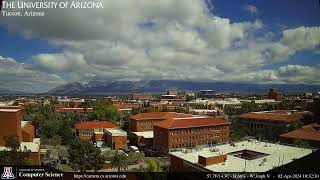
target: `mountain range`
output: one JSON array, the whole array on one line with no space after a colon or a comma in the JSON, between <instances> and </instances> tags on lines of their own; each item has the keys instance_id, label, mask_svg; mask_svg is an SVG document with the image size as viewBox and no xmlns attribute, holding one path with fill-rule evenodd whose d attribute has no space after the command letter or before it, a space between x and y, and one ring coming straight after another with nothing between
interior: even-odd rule
<instances>
[{"instance_id":1,"label":"mountain range","mask_svg":"<svg viewBox=\"0 0 320 180\"><path fill-rule=\"evenodd\" d=\"M172 80L161 80L139 81L107 81L102 80L98 81L91 81L87 83L83 83L75 82L63 85L55 88L44 94L64 94L68 95L75 94L90 94L119 93L145 92L156 93L163 93L169 90L181 90L198 91L204 89L209 89L215 91L215 92L226 93L253 94L266 94L270 88L275 88L282 92L286 94L301 94L307 92L317 93L318 90L320 90L320 85L292 84L257 84L245 83L223 82L202 82L194 81Z\"/></svg>"},{"instance_id":2,"label":"mountain range","mask_svg":"<svg viewBox=\"0 0 320 180\"><path fill-rule=\"evenodd\" d=\"M0 95L19 95L22 94L20 95L27 94L25 92L15 91L8 89L2 89L1 87L0 91Z\"/></svg>"}]
</instances>

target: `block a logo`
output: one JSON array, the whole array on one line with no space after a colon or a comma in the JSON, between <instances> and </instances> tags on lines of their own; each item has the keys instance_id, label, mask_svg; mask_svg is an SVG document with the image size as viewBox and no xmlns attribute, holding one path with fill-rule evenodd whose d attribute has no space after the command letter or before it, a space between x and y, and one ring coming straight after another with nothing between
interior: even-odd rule
<instances>
[{"instance_id":1,"label":"block a logo","mask_svg":"<svg viewBox=\"0 0 320 180\"><path fill-rule=\"evenodd\" d=\"M1 175L1 179L14 179L15 177L12 171L12 167L4 167L3 172Z\"/></svg>"}]
</instances>

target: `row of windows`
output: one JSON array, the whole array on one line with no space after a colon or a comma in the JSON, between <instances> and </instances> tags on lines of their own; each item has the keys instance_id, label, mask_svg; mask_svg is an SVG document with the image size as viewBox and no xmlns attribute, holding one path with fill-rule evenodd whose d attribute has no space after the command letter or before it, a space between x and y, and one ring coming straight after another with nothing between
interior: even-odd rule
<instances>
[{"instance_id":1,"label":"row of windows","mask_svg":"<svg viewBox=\"0 0 320 180\"><path fill-rule=\"evenodd\" d=\"M217 130L226 129L226 126L213 126L215 127L203 128L196 128L181 130L175 130L171 132L171 135L185 134L192 133L203 133L209 131L213 131Z\"/></svg>"},{"instance_id":2,"label":"row of windows","mask_svg":"<svg viewBox=\"0 0 320 180\"><path fill-rule=\"evenodd\" d=\"M241 119L240 122L246 123L250 123L265 124L272 124L272 121L268 120L260 119Z\"/></svg>"},{"instance_id":3,"label":"row of windows","mask_svg":"<svg viewBox=\"0 0 320 180\"><path fill-rule=\"evenodd\" d=\"M188 136L173 138L171 138L171 142L177 142L184 141L197 140L207 138L207 139L212 138L214 138L222 136L226 136L226 132L220 132L222 133L217 133L204 135L196 136Z\"/></svg>"},{"instance_id":4,"label":"row of windows","mask_svg":"<svg viewBox=\"0 0 320 180\"><path fill-rule=\"evenodd\" d=\"M78 133L82 136L92 136L94 134L94 130L92 129L84 129L86 130L82 130Z\"/></svg>"},{"instance_id":5,"label":"row of windows","mask_svg":"<svg viewBox=\"0 0 320 180\"><path fill-rule=\"evenodd\" d=\"M250 127L253 128L267 128L268 126L269 125L259 124L250 123Z\"/></svg>"},{"instance_id":6,"label":"row of windows","mask_svg":"<svg viewBox=\"0 0 320 180\"><path fill-rule=\"evenodd\" d=\"M90 132L83 132L82 131L81 136L87 136L91 137L94 133Z\"/></svg>"},{"instance_id":7,"label":"row of windows","mask_svg":"<svg viewBox=\"0 0 320 180\"><path fill-rule=\"evenodd\" d=\"M171 148L178 148L193 147L203 145L209 145L217 143L216 141L200 141L196 142L192 142L186 143L175 144L171 145ZM224 142L225 140L226 139L222 139L218 142Z\"/></svg>"},{"instance_id":8,"label":"row of windows","mask_svg":"<svg viewBox=\"0 0 320 180\"><path fill-rule=\"evenodd\" d=\"M157 122L160 120L143 120L145 121L140 121L140 124L152 124Z\"/></svg>"},{"instance_id":9,"label":"row of windows","mask_svg":"<svg viewBox=\"0 0 320 180\"><path fill-rule=\"evenodd\" d=\"M140 129L143 130L152 130L153 128L153 126L151 125L149 126L140 126Z\"/></svg>"}]
</instances>

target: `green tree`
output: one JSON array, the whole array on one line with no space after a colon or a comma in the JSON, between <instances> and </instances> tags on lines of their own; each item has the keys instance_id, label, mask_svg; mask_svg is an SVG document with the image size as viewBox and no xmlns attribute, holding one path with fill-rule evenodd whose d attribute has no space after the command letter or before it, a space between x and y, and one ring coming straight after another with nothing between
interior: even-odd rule
<instances>
[{"instance_id":1,"label":"green tree","mask_svg":"<svg viewBox=\"0 0 320 180\"><path fill-rule=\"evenodd\" d=\"M97 100L95 103L94 101L92 105L94 109L94 112L90 115L92 116L91 119L100 120L106 120L114 122L118 122L120 119L120 114L116 108L109 102L107 102L103 100Z\"/></svg>"},{"instance_id":2,"label":"green tree","mask_svg":"<svg viewBox=\"0 0 320 180\"><path fill-rule=\"evenodd\" d=\"M44 106L37 106L35 107L27 106L25 110L25 117L24 115L25 120L31 121L34 126L35 126L37 134L41 137L42 141L42 145L52 145L56 146L60 144L65 145L69 144L74 138L74 131L73 127L76 120L83 120L87 118L83 113L56 113L54 106L50 105Z\"/></svg>"},{"instance_id":3,"label":"green tree","mask_svg":"<svg viewBox=\"0 0 320 180\"><path fill-rule=\"evenodd\" d=\"M84 172L87 170L92 170L92 169L96 171L100 169L101 169L104 164L105 159L103 155L101 155L101 152L99 148L94 146L91 142L87 141L76 139L69 145L68 151L70 163L70 166L75 170L81 170L79 171Z\"/></svg>"},{"instance_id":4,"label":"green tree","mask_svg":"<svg viewBox=\"0 0 320 180\"><path fill-rule=\"evenodd\" d=\"M186 101L190 101L194 99L194 96L186 95Z\"/></svg>"},{"instance_id":5,"label":"green tree","mask_svg":"<svg viewBox=\"0 0 320 180\"><path fill-rule=\"evenodd\" d=\"M232 140L240 140L244 138L244 137L248 135L248 132L246 128L240 123L236 121L234 122L232 122L231 125L231 133L230 135Z\"/></svg>"},{"instance_id":6,"label":"green tree","mask_svg":"<svg viewBox=\"0 0 320 180\"><path fill-rule=\"evenodd\" d=\"M245 102L247 103L243 103L241 106L240 110L241 114L251 112L253 112L258 110L258 107L256 103L254 102Z\"/></svg>"},{"instance_id":7,"label":"green tree","mask_svg":"<svg viewBox=\"0 0 320 180\"><path fill-rule=\"evenodd\" d=\"M17 101L16 101L11 105L15 106L19 106L19 102Z\"/></svg>"},{"instance_id":8,"label":"green tree","mask_svg":"<svg viewBox=\"0 0 320 180\"><path fill-rule=\"evenodd\" d=\"M131 130L130 121L129 116L130 118L130 113L125 113L121 115L121 120L122 118L121 123L122 121L121 126L121 128L126 131L129 132Z\"/></svg>"},{"instance_id":9,"label":"green tree","mask_svg":"<svg viewBox=\"0 0 320 180\"><path fill-rule=\"evenodd\" d=\"M308 106L308 110L312 112L313 114L314 123L315 122L320 123L320 99L316 99L318 100L314 100L314 102L309 105Z\"/></svg>"},{"instance_id":10,"label":"green tree","mask_svg":"<svg viewBox=\"0 0 320 180\"><path fill-rule=\"evenodd\" d=\"M5 147L8 149L4 151L0 151L0 165L29 165L31 164L31 160L28 158L30 153L30 151L23 149L25 150L21 150L19 141L18 140L16 136L9 136L4 138L5 142Z\"/></svg>"},{"instance_id":11,"label":"green tree","mask_svg":"<svg viewBox=\"0 0 320 180\"><path fill-rule=\"evenodd\" d=\"M297 130L301 128L303 125L303 123L298 121L294 122L290 125L292 126L290 128L293 132L293 130Z\"/></svg>"},{"instance_id":12,"label":"green tree","mask_svg":"<svg viewBox=\"0 0 320 180\"><path fill-rule=\"evenodd\" d=\"M146 162L147 167L146 165L146 167L140 166L140 170L143 172L163 172L163 170L160 165L159 161L153 159Z\"/></svg>"},{"instance_id":13,"label":"green tree","mask_svg":"<svg viewBox=\"0 0 320 180\"><path fill-rule=\"evenodd\" d=\"M142 161L143 161L144 157L144 154L141 152L130 152L128 155L128 164L131 165L136 164Z\"/></svg>"},{"instance_id":14,"label":"green tree","mask_svg":"<svg viewBox=\"0 0 320 180\"><path fill-rule=\"evenodd\" d=\"M140 166L140 171L143 172L141 176L142 176L141 179L154 180L159 180L166 179L166 174L162 173L156 173L159 172L164 172L164 171L161 167L159 161L153 159L146 162L146 167Z\"/></svg>"},{"instance_id":15,"label":"green tree","mask_svg":"<svg viewBox=\"0 0 320 180\"><path fill-rule=\"evenodd\" d=\"M104 157L106 161L112 161L113 157L114 159L115 153L113 150L107 150L102 153L102 154Z\"/></svg>"},{"instance_id":16,"label":"green tree","mask_svg":"<svg viewBox=\"0 0 320 180\"><path fill-rule=\"evenodd\" d=\"M122 172L122 171L127 169L128 165L128 160L126 154L117 152L111 162L112 167L116 167L118 170L118 172Z\"/></svg>"},{"instance_id":17,"label":"green tree","mask_svg":"<svg viewBox=\"0 0 320 180\"><path fill-rule=\"evenodd\" d=\"M175 108L174 112L181 113L183 113L187 114L188 112L188 110L184 108L180 107L176 108Z\"/></svg>"},{"instance_id":18,"label":"green tree","mask_svg":"<svg viewBox=\"0 0 320 180\"><path fill-rule=\"evenodd\" d=\"M280 110L290 110L291 107L289 103L285 102L280 102L282 103L278 104L277 109Z\"/></svg>"},{"instance_id":19,"label":"green tree","mask_svg":"<svg viewBox=\"0 0 320 180\"><path fill-rule=\"evenodd\" d=\"M74 124L74 120L70 119L65 119L67 120L60 120L59 123L59 134L62 139L63 139L62 143L63 145L67 145L75 139L75 134L73 128Z\"/></svg>"},{"instance_id":20,"label":"green tree","mask_svg":"<svg viewBox=\"0 0 320 180\"><path fill-rule=\"evenodd\" d=\"M297 145L298 147L305 148L309 148L310 146L308 142L301 139L295 139L293 142L293 144Z\"/></svg>"}]
</instances>

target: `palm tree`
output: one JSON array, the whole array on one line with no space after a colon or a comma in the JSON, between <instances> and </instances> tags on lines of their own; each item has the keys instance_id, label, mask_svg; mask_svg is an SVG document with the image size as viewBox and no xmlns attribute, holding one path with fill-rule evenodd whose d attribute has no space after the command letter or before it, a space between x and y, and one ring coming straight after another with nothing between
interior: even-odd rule
<instances>
[{"instance_id":1,"label":"palm tree","mask_svg":"<svg viewBox=\"0 0 320 180\"><path fill-rule=\"evenodd\" d=\"M118 168L118 172L120 172L127 169L128 165L127 156L123 153L119 153L117 152L111 162L112 167L116 167Z\"/></svg>"}]
</instances>

